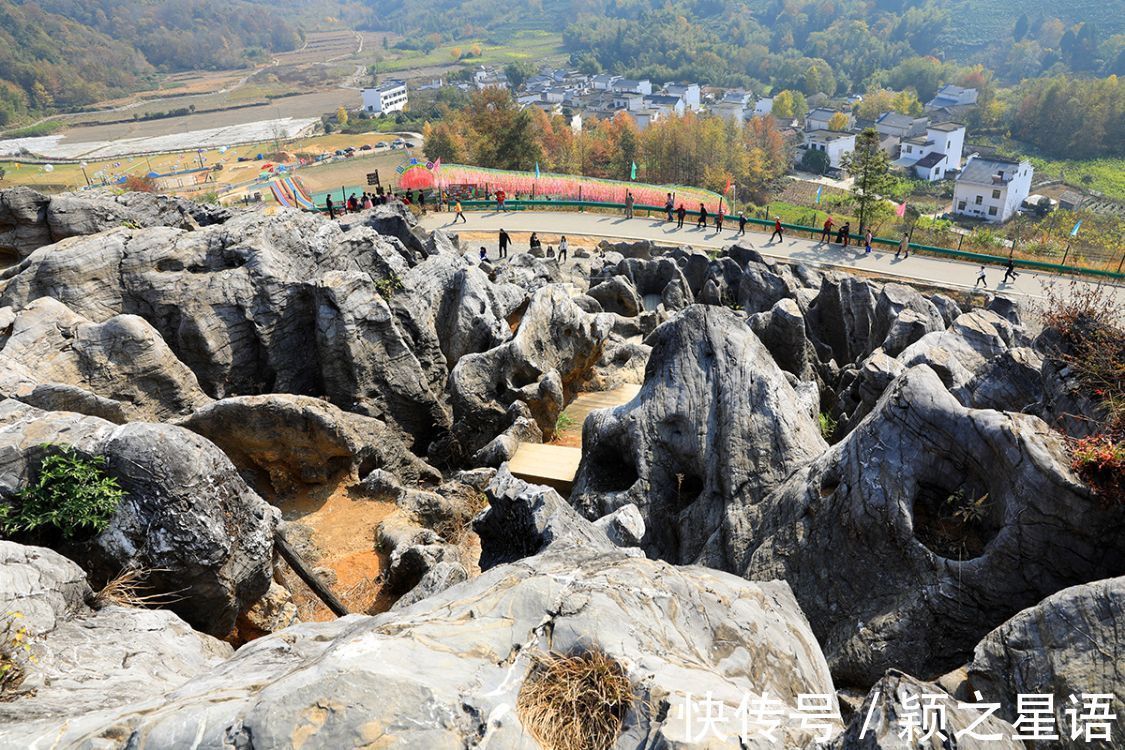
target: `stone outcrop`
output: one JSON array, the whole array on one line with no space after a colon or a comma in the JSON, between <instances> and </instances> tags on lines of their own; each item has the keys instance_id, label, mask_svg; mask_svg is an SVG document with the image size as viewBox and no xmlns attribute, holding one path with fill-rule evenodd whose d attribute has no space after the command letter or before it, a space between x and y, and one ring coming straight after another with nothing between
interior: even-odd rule
<instances>
[{"instance_id":1,"label":"stone outcrop","mask_svg":"<svg viewBox=\"0 0 1125 750\"><path fill-rule=\"evenodd\" d=\"M46 196L25 186L0 191L0 250L10 249L23 258L38 248L71 237L92 234L120 226L145 227L173 227L189 230L227 221L233 214L230 209L195 203L178 198L143 192L116 194L106 191Z\"/></svg>"},{"instance_id":2,"label":"stone outcrop","mask_svg":"<svg viewBox=\"0 0 1125 750\"><path fill-rule=\"evenodd\" d=\"M1053 695L1054 721L1060 736L1059 748L1116 748L1125 746L1125 725L1120 718L1125 699L1125 661L1121 654L1121 636L1125 620L1125 576L1067 588L1020 612L984 637L975 649L968 667L969 688L980 691L986 699L1000 704L998 715L1012 722L1018 718L1018 695ZM1108 712L1116 712L1117 720L1096 717L1098 710L1087 708L1085 695L1110 695ZM1091 726L1088 742L1086 724L1099 723L1100 727Z\"/></svg>"},{"instance_id":3,"label":"stone outcrop","mask_svg":"<svg viewBox=\"0 0 1125 750\"><path fill-rule=\"evenodd\" d=\"M146 581L152 593L171 595L170 608L201 631L220 636L229 633L237 615L266 593L270 582L274 531L280 515L247 486L225 455L213 444L188 430L165 424L133 423L119 426L97 418L62 412L45 412L12 400L0 401L0 502L14 502L13 496L30 480L50 445L70 446L86 455L106 457L106 471L126 493L107 528L90 541L74 548L93 580L105 581L130 567L151 571Z\"/></svg>"},{"instance_id":4,"label":"stone outcrop","mask_svg":"<svg viewBox=\"0 0 1125 750\"><path fill-rule=\"evenodd\" d=\"M282 394L234 397L214 402L195 412L178 424L209 439L222 449L243 474L253 478L255 487L272 494L283 494L302 486L323 484L343 476L364 477L377 470L389 471L399 481L411 484L440 481L440 474L410 452L401 435L379 420L343 411L319 399Z\"/></svg>"},{"instance_id":5,"label":"stone outcrop","mask_svg":"<svg viewBox=\"0 0 1125 750\"><path fill-rule=\"evenodd\" d=\"M15 398L42 409L75 411L119 422L134 420L167 420L185 414L209 401L192 372L171 352L158 333L142 318L131 315L116 315L100 325L76 314L52 297L38 298L14 315L7 334L0 341L0 398Z\"/></svg>"},{"instance_id":6,"label":"stone outcrop","mask_svg":"<svg viewBox=\"0 0 1125 750\"><path fill-rule=\"evenodd\" d=\"M838 682L867 687L893 667L931 678L963 663L979 638L1019 610L1062 588L1120 571L1125 563L1125 508L1100 506L1071 472L1063 439L1034 416L964 408L948 393L934 371L920 365L908 370L892 383L869 416L827 453L796 471L780 488L739 518L741 528L730 535L751 542L743 548L742 572L751 579L788 581L823 646Z\"/></svg>"},{"instance_id":7,"label":"stone outcrop","mask_svg":"<svg viewBox=\"0 0 1125 750\"><path fill-rule=\"evenodd\" d=\"M51 731L74 716L140 702L167 691L216 666L232 654L231 646L192 630L179 617L168 611L130 608L108 603L91 608L95 601L81 567L49 549L0 541L0 625L15 617L14 626L26 629L29 647L22 680L0 702L0 747L24 747L24 732Z\"/></svg>"},{"instance_id":8,"label":"stone outcrop","mask_svg":"<svg viewBox=\"0 0 1125 750\"><path fill-rule=\"evenodd\" d=\"M778 582L757 584L704 568L675 568L662 562L579 549L562 556L550 553L492 570L405 609L375 617L353 616L332 622L303 624L244 646L234 657L168 694L107 713L78 716L52 728L16 723L5 728L8 737L25 744L72 746L100 739L103 747L180 748L186 736L203 746L240 745L322 748L354 747L384 740L400 747L453 748L483 741L496 750L534 748L516 705L536 655L549 650L567 655L597 648L622 665L635 693L614 750L644 746L686 747L698 730L700 696L709 695L734 712L746 694L767 694L794 707L800 694L833 694L828 668L786 585ZM820 733L786 717L777 733L786 747L802 747ZM723 750L777 746L756 738L743 745L733 731L708 745ZM838 718L824 720L830 734L841 729Z\"/></svg>"},{"instance_id":9,"label":"stone outcrop","mask_svg":"<svg viewBox=\"0 0 1125 750\"><path fill-rule=\"evenodd\" d=\"M535 292L512 340L485 352L462 357L449 376L449 392L454 418L454 431L469 456L509 426L509 406L517 400L526 404L546 439L553 435L558 415L599 358L613 326L613 316L605 313L593 315L584 312L571 301L563 287L552 284Z\"/></svg>"},{"instance_id":10,"label":"stone outcrop","mask_svg":"<svg viewBox=\"0 0 1125 750\"><path fill-rule=\"evenodd\" d=\"M630 404L589 415L583 431L584 454L570 499L587 518L596 519L632 502L640 509L646 528L645 552L679 564L700 563L731 571L745 543L739 520L794 470L826 449L815 420L801 407L798 397L763 345L740 317L723 308L695 305L649 337L653 347L641 392Z\"/></svg>"}]
</instances>

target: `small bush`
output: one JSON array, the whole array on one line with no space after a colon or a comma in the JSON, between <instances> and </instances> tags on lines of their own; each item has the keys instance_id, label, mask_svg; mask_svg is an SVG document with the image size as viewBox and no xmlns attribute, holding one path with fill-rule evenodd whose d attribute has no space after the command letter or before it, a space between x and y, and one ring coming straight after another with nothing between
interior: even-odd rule
<instances>
[{"instance_id":1,"label":"small bush","mask_svg":"<svg viewBox=\"0 0 1125 750\"><path fill-rule=\"evenodd\" d=\"M818 424L823 438L827 441L831 441L835 435L838 427L838 422L834 419L826 412L820 412L818 415Z\"/></svg>"},{"instance_id":2,"label":"small bush","mask_svg":"<svg viewBox=\"0 0 1125 750\"><path fill-rule=\"evenodd\" d=\"M545 750L607 750L613 746L621 730L623 721L634 700L632 685L619 662L597 649L571 655L551 653L533 655L531 669L520 691L517 702L517 712L524 727Z\"/></svg>"},{"instance_id":3,"label":"small bush","mask_svg":"<svg viewBox=\"0 0 1125 750\"><path fill-rule=\"evenodd\" d=\"M387 276L379 279L375 283L376 289L383 298L388 301L394 296L396 292L403 290L404 286L400 277L396 274L392 273Z\"/></svg>"},{"instance_id":4,"label":"small bush","mask_svg":"<svg viewBox=\"0 0 1125 750\"><path fill-rule=\"evenodd\" d=\"M1100 498L1110 504L1125 504L1125 443L1104 435L1095 435L1075 441L1071 450L1072 468L1094 492Z\"/></svg>"},{"instance_id":5,"label":"small bush","mask_svg":"<svg viewBox=\"0 0 1125 750\"><path fill-rule=\"evenodd\" d=\"M115 479L105 473L105 457L85 457L70 447L56 448L47 445L49 452L41 462L35 481L19 492L12 503L0 504L0 532L7 536L52 529L59 531L66 540L73 540L96 535L105 529L125 494Z\"/></svg>"},{"instance_id":6,"label":"small bush","mask_svg":"<svg viewBox=\"0 0 1125 750\"><path fill-rule=\"evenodd\" d=\"M25 674L27 665L33 660L31 652L29 634L27 628L19 623L22 615L19 611L0 616L0 700L20 684Z\"/></svg>"},{"instance_id":7,"label":"small bush","mask_svg":"<svg viewBox=\"0 0 1125 750\"><path fill-rule=\"evenodd\" d=\"M128 177L123 185L126 192L143 192L154 193L158 191L154 180L146 176L138 176L134 175Z\"/></svg>"}]
</instances>

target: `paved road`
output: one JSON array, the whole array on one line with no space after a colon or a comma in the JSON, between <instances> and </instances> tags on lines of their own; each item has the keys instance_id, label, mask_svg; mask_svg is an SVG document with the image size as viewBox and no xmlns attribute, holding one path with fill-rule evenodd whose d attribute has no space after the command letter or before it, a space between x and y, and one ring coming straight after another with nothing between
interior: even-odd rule
<instances>
[{"instance_id":1,"label":"paved road","mask_svg":"<svg viewBox=\"0 0 1125 750\"><path fill-rule=\"evenodd\" d=\"M961 289L973 289L979 265L931 256L912 255L909 259L894 259L894 253L876 249L867 257L861 248L824 245L789 232L783 241L770 243L768 234L748 228L745 238L737 238L737 222L727 221L721 235L711 226L704 230L688 224L681 230L657 217L626 219L622 216L597 213L518 211L501 214L490 210L466 213L467 223L451 224L451 213L430 213L421 220L426 229L447 229L454 233L461 231L497 231L503 226L509 233L534 231L549 235L562 234L636 240L651 240L661 243L711 249L726 247L736 242L753 247L765 256L813 265L867 273L937 286ZM1041 272L1021 271L1013 282L1002 285L1003 265L986 265L987 288L990 292L1043 300L1047 286L1068 287L1071 278ZM1125 285L1079 279L1073 283L1086 286L1102 285L1110 288L1125 300ZM488 246L495 249L495 239Z\"/></svg>"}]
</instances>

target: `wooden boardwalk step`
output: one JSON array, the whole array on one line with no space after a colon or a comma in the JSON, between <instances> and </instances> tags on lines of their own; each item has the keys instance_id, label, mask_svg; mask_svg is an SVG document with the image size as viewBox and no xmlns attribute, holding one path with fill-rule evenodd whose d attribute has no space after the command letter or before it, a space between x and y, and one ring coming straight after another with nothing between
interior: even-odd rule
<instances>
[{"instance_id":1,"label":"wooden boardwalk step","mask_svg":"<svg viewBox=\"0 0 1125 750\"><path fill-rule=\"evenodd\" d=\"M613 407L630 402L637 394L642 386L634 384L626 384L609 391L580 393L574 401L564 410L564 414L580 429L589 413L598 409Z\"/></svg>"},{"instance_id":2,"label":"wooden boardwalk step","mask_svg":"<svg viewBox=\"0 0 1125 750\"><path fill-rule=\"evenodd\" d=\"M582 453L579 448L531 443L521 443L508 465L509 470L513 475L533 484L544 484L552 487L565 497L569 496L581 459Z\"/></svg>"}]
</instances>

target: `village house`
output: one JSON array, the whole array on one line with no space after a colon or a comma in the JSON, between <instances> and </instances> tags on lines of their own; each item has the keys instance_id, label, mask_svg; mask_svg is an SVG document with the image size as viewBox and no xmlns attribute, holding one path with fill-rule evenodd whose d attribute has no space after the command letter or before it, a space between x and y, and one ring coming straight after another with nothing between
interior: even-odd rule
<instances>
[{"instance_id":1,"label":"village house","mask_svg":"<svg viewBox=\"0 0 1125 750\"><path fill-rule=\"evenodd\" d=\"M940 89L933 98L925 104L926 109L938 109L950 107L976 105L978 100L978 90L974 88L965 88L951 84L947 84Z\"/></svg>"},{"instance_id":2,"label":"village house","mask_svg":"<svg viewBox=\"0 0 1125 750\"><path fill-rule=\"evenodd\" d=\"M972 157L965 165L956 182L953 205L955 214L1001 223L1010 219L1030 193L1034 170L1028 161L1017 162L994 158Z\"/></svg>"},{"instance_id":3,"label":"village house","mask_svg":"<svg viewBox=\"0 0 1125 750\"><path fill-rule=\"evenodd\" d=\"M702 105L700 85L693 83L689 84L667 83L663 87L663 94L669 96L677 97L682 100L685 108L692 111L699 111Z\"/></svg>"},{"instance_id":4,"label":"village house","mask_svg":"<svg viewBox=\"0 0 1125 750\"><path fill-rule=\"evenodd\" d=\"M650 80L635 80L619 78L611 83L609 89L616 93L622 93L639 94L645 96L652 95L652 85Z\"/></svg>"},{"instance_id":5,"label":"village house","mask_svg":"<svg viewBox=\"0 0 1125 750\"><path fill-rule=\"evenodd\" d=\"M830 108L818 108L809 112L805 119L805 123L804 127L807 132L830 129L829 124L831 120L835 115L840 114L838 111ZM854 117L849 113L844 113L848 122L844 129L851 129L854 125Z\"/></svg>"},{"instance_id":6,"label":"village house","mask_svg":"<svg viewBox=\"0 0 1125 750\"><path fill-rule=\"evenodd\" d=\"M378 87L363 89L362 94L363 110L370 114L384 114L404 110L407 104L408 96L406 82L399 80L385 82Z\"/></svg>"},{"instance_id":7,"label":"village house","mask_svg":"<svg viewBox=\"0 0 1125 750\"><path fill-rule=\"evenodd\" d=\"M838 131L818 130L805 133L803 146L807 150L817 150L825 153L828 157L830 166L835 169L841 168L844 156L849 153L854 152L855 148L856 137L854 133Z\"/></svg>"},{"instance_id":8,"label":"village house","mask_svg":"<svg viewBox=\"0 0 1125 750\"><path fill-rule=\"evenodd\" d=\"M960 168L966 132L965 127L958 123L947 122L929 126L925 135L904 139L900 142L899 157L895 164L914 173L920 179L931 181L943 179L948 171L955 171Z\"/></svg>"},{"instance_id":9,"label":"village house","mask_svg":"<svg viewBox=\"0 0 1125 750\"><path fill-rule=\"evenodd\" d=\"M928 117L922 116L917 117L909 115L904 115L893 111L882 114L875 122L875 129L881 134L895 137L901 140L916 137L925 133L930 121Z\"/></svg>"}]
</instances>

